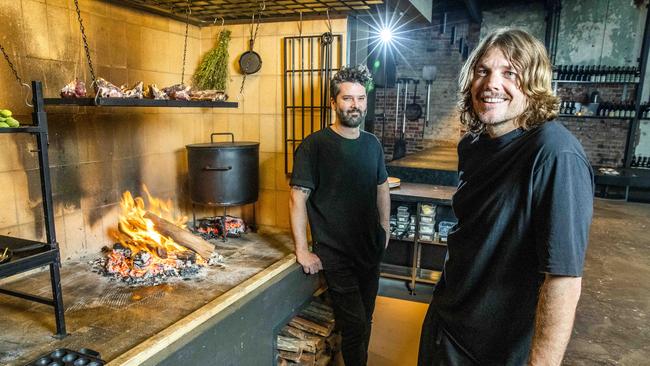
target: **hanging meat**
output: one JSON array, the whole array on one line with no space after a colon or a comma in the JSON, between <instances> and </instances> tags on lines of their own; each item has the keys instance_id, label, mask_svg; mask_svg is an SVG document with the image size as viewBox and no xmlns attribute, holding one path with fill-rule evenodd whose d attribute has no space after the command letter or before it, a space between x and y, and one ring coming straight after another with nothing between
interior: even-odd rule
<instances>
[{"instance_id":1,"label":"hanging meat","mask_svg":"<svg viewBox=\"0 0 650 366\"><path fill-rule=\"evenodd\" d=\"M146 95L147 98L151 98L155 100L167 100L169 99L168 95L159 89L158 88L156 84L150 84L148 89L148 93Z\"/></svg>"},{"instance_id":2,"label":"hanging meat","mask_svg":"<svg viewBox=\"0 0 650 366\"><path fill-rule=\"evenodd\" d=\"M121 90L124 98L133 98L142 99L144 95L143 87L143 83L144 82L140 81L135 84L133 88L129 89L128 88L126 84L121 86Z\"/></svg>"},{"instance_id":3,"label":"hanging meat","mask_svg":"<svg viewBox=\"0 0 650 366\"><path fill-rule=\"evenodd\" d=\"M97 78L96 81L97 89L97 93L99 97L104 98L119 98L124 97L123 92L116 86L102 78Z\"/></svg>"},{"instance_id":4,"label":"hanging meat","mask_svg":"<svg viewBox=\"0 0 650 366\"><path fill-rule=\"evenodd\" d=\"M191 87L181 84L177 84L161 89L170 99L190 101L190 97Z\"/></svg>"},{"instance_id":5,"label":"hanging meat","mask_svg":"<svg viewBox=\"0 0 650 366\"><path fill-rule=\"evenodd\" d=\"M62 88L60 94L62 98L81 98L86 97L86 92L87 94L86 88L84 82L79 80L80 79L75 79L66 85Z\"/></svg>"},{"instance_id":6,"label":"hanging meat","mask_svg":"<svg viewBox=\"0 0 650 366\"><path fill-rule=\"evenodd\" d=\"M190 94L192 100L218 101L225 101L228 99L228 95L224 92L220 90L203 90L199 91L191 91Z\"/></svg>"}]
</instances>

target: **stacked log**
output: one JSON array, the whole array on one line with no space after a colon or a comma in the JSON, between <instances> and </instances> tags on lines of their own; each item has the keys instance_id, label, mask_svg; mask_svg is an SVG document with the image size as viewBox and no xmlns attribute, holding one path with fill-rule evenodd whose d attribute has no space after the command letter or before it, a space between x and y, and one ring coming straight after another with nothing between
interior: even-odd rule
<instances>
[{"instance_id":1,"label":"stacked log","mask_svg":"<svg viewBox=\"0 0 650 366\"><path fill-rule=\"evenodd\" d=\"M334 331L334 316L332 308L318 300L314 300L304 308L281 329L277 337L278 361L279 366L297 365L302 366L325 366L334 365L335 354L340 351L340 335Z\"/></svg>"}]
</instances>

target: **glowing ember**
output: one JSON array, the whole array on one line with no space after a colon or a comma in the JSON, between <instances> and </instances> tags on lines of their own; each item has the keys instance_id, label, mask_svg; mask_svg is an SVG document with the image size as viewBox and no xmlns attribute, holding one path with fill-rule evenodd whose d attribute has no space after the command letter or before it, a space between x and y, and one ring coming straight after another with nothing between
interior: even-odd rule
<instances>
[{"instance_id":1,"label":"glowing ember","mask_svg":"<svg viewBox=\"0 0 650 366\"><path fill-rule=\"evenodd\" d=\"M172 218L172 200L165 201L152 197L145 185L144 190L146 194L149 207L145 207L145 200L140 197L133 198L132 194L128 191L124 192L120 203L121 209L119 220L118 230L112 229L110 234L120 244L115 244L112 250L108 250L105 268L108 273L123 278L147 278L162 274L170 276L184 276L188 271L195 272L206 265L206 260L196 253L178 244L172 239L161 234L155 230L153 222L144 216L148 212L160 216L180 227L185 228L186 217Z\"/></svg>"}]
</instances>

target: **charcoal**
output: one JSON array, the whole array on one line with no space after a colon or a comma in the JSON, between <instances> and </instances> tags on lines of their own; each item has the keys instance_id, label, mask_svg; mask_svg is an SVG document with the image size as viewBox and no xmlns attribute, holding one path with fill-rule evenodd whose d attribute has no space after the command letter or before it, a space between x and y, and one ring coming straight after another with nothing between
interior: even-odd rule
<instances>
[{"instance_id":1,"label":"charcoal","mask_svg":"<svg viewBox=\"0 0 650 366\"><path fill-rule=\"evenodd\" d=\"M140 251L135 254L133 258L133 265L140 269L147 267L151 262L152 258L150 253L146 251Z\"/></svg>"}]
</instances>

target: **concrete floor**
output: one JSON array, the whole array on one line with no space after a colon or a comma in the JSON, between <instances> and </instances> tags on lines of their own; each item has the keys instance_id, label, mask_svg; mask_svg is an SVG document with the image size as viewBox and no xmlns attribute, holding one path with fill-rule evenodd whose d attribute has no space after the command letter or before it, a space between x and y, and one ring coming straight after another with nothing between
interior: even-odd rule
<instances>
[{"instance_id":1,"label":"concrete floor","mask_svg":"<svg viewBox=\"0 0 650 366\"><path fill-rule=\"evenodd\" d=\"M597 199L585 266L582 295L578 306L574 330L562 365L582 366L593 365L650 365L650 252L650 205ZM382 280L375 315L369 357L373 366L416 365L420 329L427 305L417 302L428 293L421 289L415 301L406 301L410 296L401 282Z\"/></svg>"}]
</instances>

